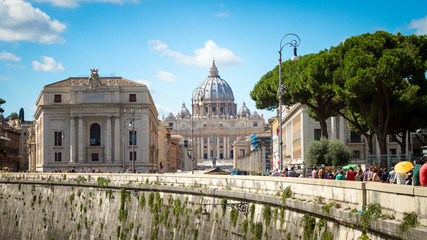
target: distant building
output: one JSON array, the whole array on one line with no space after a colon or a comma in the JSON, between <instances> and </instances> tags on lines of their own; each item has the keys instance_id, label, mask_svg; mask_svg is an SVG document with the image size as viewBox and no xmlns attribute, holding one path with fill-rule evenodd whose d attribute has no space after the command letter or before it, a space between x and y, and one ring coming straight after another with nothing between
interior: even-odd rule
<instances>
[{"instance_id":1,"label":"distant building","mask_svg":"<svg viewBox=\"0 0 427 240\"><path fill-rule=\"evenodd\" d=\"M80 170L82 167L86 172L89 167L98 168L103 172L117 172L122 168L129 169L135 159L135 168L137 172L158 171L158 157L159 153L158 142L158 114L150 93L145 85L120 77L99 77L98 70L92 70L91 77L73 77L47 85L42 89L36 103L37 109L35 115L35 146L36 158L35 169L40 172L65 171L72 169Z\"/></svg>"},{"instance_id":2,"label":"distant building","mask_svg":"<svg viewBox=\"0 0 427 240\"><path fill-rule=\"evenodd\" d=\"M297 104L295 105L283 107L282 116L282 150L283 168L294 166L298 168L308 167L304 161L307 148L311 141L316 140L320 140L321 136L321 130L319 122L308 116L308 107L305 105ZM327 119L328 135L330 139L338 139L344 144L350 147L352 154L351 162L356 163L365 163L371 160L369 154L369 150L366 138L352 131L347 125L347 121L342 117L338 115ZM269 123L272 130L272 146L273 166L278 168L279 160L279 141L277 133L280 130L277 118L269 120ZM405 152L400 152L400 147L396 141L389 137L387 140L387 145L388 151L393 159L390 159L395 162L400 160L399 154L408 154L408 150ZM373 143L373 154L379 154L379 149L377 141L374 136ZM417 139L414 143L414 150L419 149L414 153L420 153L419 148L421 145ZM411 150L409 145L407 149ZM373 159L375 162L379 159ZM423 136L421 131L420 136Z\"/></svg>"},{"instance_id":3,"label":"distant building","mask_svg":"<svg viewBox=\"0 0 427 240\"><path fill-rule=\"evenodd\" d=\"M19 153L20 145L20 138L21 132L13 127L8 125L4 120L3 116L0 116L0 146L2 153L0 153L0 171L4 168L10 169L9 171L13 169L15 172L19 171L21 167L20 164L20 151Z\"/></svg>"},{"instance_id":4,"label":"distant building","mask_svg":"<svg viewBox=\"0 0 427 240\"><path fill-rule=\"evenodd\" d=\"M179 135L188 140L188 149L194 157L195 165L201 168L216 165L225 165L231 168L233 163L234 153L232 146L233 142L239 137L243 137L264 131L265 123L264 118L255 112L251 113L244 103L242 107L237 112L237 105L234 101L233 91L227 82L219 76L215 62L213 62L207 79L202 82L193 92L192 115L186 107L184 103L176 115L170 113L167 117L162 119L163 124L172 127L172 135ZM191 170L191 164L184 164L184 170ZM193 141L191 141L191 135L193 135ZM191 96L189 92L188 97Z\"/></svg>"}]
</instances>

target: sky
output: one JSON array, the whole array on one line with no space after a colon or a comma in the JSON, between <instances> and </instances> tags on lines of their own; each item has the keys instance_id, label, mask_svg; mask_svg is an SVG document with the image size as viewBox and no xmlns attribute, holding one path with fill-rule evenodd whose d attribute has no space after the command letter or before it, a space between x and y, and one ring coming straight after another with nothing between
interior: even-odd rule
<instances>
[{"instance_id":1,"label":"sky","mask_svg":"<svg viewBox=\"0 0 427 240\"><path fill-rule=\"evenodd\" d=\"M192 91L206 79L214 58L221 77L231 86L238 109L245 103L252 113L256 111L267 119L275 116L275 111L258 110L249 96L250 92L263 75L278 65L280 39L287 33L295 33L302 39L297 51L300 56L321 51L337 45L352 36L383 30L393 33L427 35L427 1L379 1L371 0L349 1L265 0L261 1L159 0L0 0L0 97L6 101L2 106L5 116L24 108L26 120L32 120L36 109L35 103L42 89L46 85L72 77L89 77L91 68L99 69L100 76L119 76L146 84L150 91L159 113L159 119L171 112L176 114L184 102L190 110ZM283 61L290 59L293 54L292 48L284 47L282 54ZM285 42L293 39L286 37Z\"/></svg>"}]
</instances>

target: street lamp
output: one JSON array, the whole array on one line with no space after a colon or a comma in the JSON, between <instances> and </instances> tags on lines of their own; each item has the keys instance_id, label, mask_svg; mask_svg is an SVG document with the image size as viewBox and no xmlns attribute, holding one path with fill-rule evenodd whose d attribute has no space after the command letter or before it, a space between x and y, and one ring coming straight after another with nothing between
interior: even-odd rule
<instances>
[{"instance_id":1,"label":"street lamp","mask_svg":"<svg viewBox=\"0 0 427 240\"><path fill-rule=\"evenodd\" d=\"M199 89L199 87L198 87L194 89L192 93L191 106L192 106L191 119L191 151L192 151L190 156L192 164L191 170L192 168L192 174L194 174L194 156L196 152L193 147L194 146L193 143L194 142L193 135L193 124L194 108L193 103L194 105L194 97L195 91ZM201 96L199 104L200 107L204 106L203 105L203 96Z\"/></svg>"},{"instance_id":2,"label":"street lamp","mask_svg":"<svg viewBox=\"0 0 427 240\"><path fill-rule=\"evenodd\" d=\"M292 57L292 61L296 61L300 59L298 58L297 53L297 46L299 46L300 42L300 38L296 34L290 33L283 36L280 42L279 55L279 86L278 90L279 94L279 144L279 169L281 172L282 168L283 161L282 150L282 143L283 145L282 138L282 96L285 91L286 91L287 85L285 84L282 85L281 78L281 68L282 54L282 50L286 45L290 45L290 47L294 47L294 56ZM283 40L286 36L291 36L295 38L289 42L282 44Z\"/></svg>"},{"instance_id":3,"label":"street lamp","mask_svg":"<svg viewBox=\"0 0 427 240\"><path fill-rule=\"evenodd\" d=\"M422 133L422 130L421 129L417 129L416 132L410 132L410 138L411 148L409 158L410 161L414 160L413 159L413 135L415 135L416 133L417 137L419 133Z\"/></svg>"},{"instance_id":4,"label":"street lamp","mask_svg":"<svg viewBox=\"0 0 427 240\"><path fill-rule=\"evenodd\" d=\"M137 109L133 107L130 107L128 112L127 113L128 109L126 108L124 109L123 124L123 168L125 171L125 161L126 157L125 144L125 126L126 120L129 120L129 124L130 136L131 142L130 140L131 145L132 169L132 173L135 173L135 158L134 147L136 142L135 123L135 111L137 110L141 111L140 107Z\"/></svg>"}]
</instances>

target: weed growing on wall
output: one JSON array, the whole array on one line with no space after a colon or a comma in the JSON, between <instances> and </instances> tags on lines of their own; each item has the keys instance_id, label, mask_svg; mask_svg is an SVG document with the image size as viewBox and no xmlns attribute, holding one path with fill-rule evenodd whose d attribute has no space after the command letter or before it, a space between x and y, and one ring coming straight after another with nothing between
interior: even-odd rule
<instances>
[{"instance_id":1,"label":"weed growing on wall","mask_svg":"<svg viewBox=\"0 0 427 240\"><path fill-rule=\"evenodd\" d=\"M128 194L124 188L121 188L120 203L119 215L118 216L119 221L123 222L127 217L128 215L128 211L129 210L125 209L125 204L127 197L128 199L129 192Z\"/></svg>"},{"instance_id":2,"label":"weed growing on wall","mask_svg":"<svg viewBox=\"0 0 427 240\"><path fill-rule=\"evenodd\" d=\"M324 206L322 206L322 210L323 214L328 214L330 213L330 209L335 206L335 202L332 202Z\"/></svg>"},{"instance_id":3,"label":"weed growing on wall","mask_svg":"<svg viewBox=\"0 0 427 240\"><path fill-rule=\"evenodd\" d=\"M267 204L263 206L263 218L265 222L267 228L268 227L269 227L271 219L271 206Z\"/></svg>"},{"instance_id":4,"label":"weed growing on wall","mask_svg":"<svg viewBox=\"0 0 427 240\"><path fill-rule=\"evenodd\" d=\"M243 239L246 240L246 237L248 229L249 223L248 219L245 219L242 224L242 227Z\"/></svg>"},{"instance_id":5,"label":"weed growing on wall","mask_svg":"<svg viewBox=\"0 0 427 240\"><path fill-rule=\"evenodd\" d=\"M230 212L230 222L233 227L235 227L239 216L239 211L237 209L233 208Z\"/></svg>"},{"instance_id":6,"label":"weed growing on wall","mask_svg":"<svg viewBox=\"0 0 427 240\"><path fill-rule=\"evenodd\" d=\"M145 206L146 202L145 193L143 193L140 195L139 204L139 205L142 210Z\"/></svg>"},{"instance_id":7,"label":"weed growing on wall","mask_svg":"<svg viewBox=\"0 0 427 240\"><path fill-rule=\"evenodd\" d=\"M285 203L285 201L287 198L291 198L292 196L292 191L290 186L288 186L283 190L282 199L282 205L286 204Z\"/></svg>"},{"instance_id":8,"label":"weed growing on wall","mask_svg":"<svg viewBox=\"0 0 427 240\"><path fill-rule=\"evenodd\" d=\"M366 237L367 239L367 233L368 227L370 223L372 220L376 220L380 218L382 213L381 206L378 202L377 204L369 204L367 207L367 208L364 213L361 214L358 224L362 227L362 233L363 231L362 237Z\"/></svg>"},{"instance_id":9,"label":"weed growing on wall","mask_svg":"<svg viewBox=\"0 0 427 240\"><path fill-rule=\"evenodd\" d=\"M399 226L397 232L404 240L409 230L413 228L418 227L420 224L420 222L416 213L415 212L411 212L411 213L406 214L403 219L403 221Z\"/></svg>"},{"instance_id":10,"label":"weed growing on wall","mask_svg":"<svg viewBox=\"0 0 427 240\"><path fill-rule=\"evenodd\" d=\"M311 240L313 236L316 224L315 218L310 216L307 212L303 217L302 219L303 225L303 236L304 240Z\"/></svg>"},{"instance_id":11,"label":"weed growing on wall","mask_svg":"<svg viewBox=\"0 0 427 240\"><path fill-rule=\"evenodd\" d=\"M112 192L112 190L111 189L107 190L105 192L105 197L109 199L107 200L111 200Z\"/></svg>"},{"instance_id":12,"label":"weed growing on wall","mask_svg":"<svg viewBox=\"0 0 427 240\"><path fill-rule=\"evenodd\" d=\"M154 202L154 193L152 192L150 192L148 200L148 205L150 209L150 212L153 212Z\"/></svg>"},{"instance_id":13,"label":"weed growing on wall","mask_svg":"<svg viewBox=\"0 0 427 240\"><path fill-rule=\"evenodd\" d=\"M226 213L227 204L227 200L226 198L222 198L221 203L222 213L222 217L224 217Z\"/></svg>"},{"instance_id":14,"label":"weed growing on wall","mask_svg":"<svg viewBox=\"0 0 427 240\"><path fill-rule=\"evenodd\" d=\"M255 204L252 204L250 207L250 221L253 222L254 218L255 208Z\"/></svg>"}]
</instances>

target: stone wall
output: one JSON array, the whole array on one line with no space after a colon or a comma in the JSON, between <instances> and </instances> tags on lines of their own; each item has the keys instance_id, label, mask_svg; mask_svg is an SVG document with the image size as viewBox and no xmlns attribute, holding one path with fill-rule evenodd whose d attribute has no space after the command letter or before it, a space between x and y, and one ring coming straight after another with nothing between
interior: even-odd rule
<instances>
[{"instance_id":1,"label":"stone wall","mask_svg":"<svg viewBox=\"0 0 427 240\"><path fill-rule=\"evenodd\" d=\"M425 192L406 192L388 190L379 185L345 182L290 178L184 175L70 174L1 174L0 182L0 239L244 239L301 239L304 234L318 234L331 233L334 239L356 239L362 235L362 227L358 227L359 215L348 206L359 206L359 200L365 198L367 203L376 199L387 208L395 208L410 212L415 206L400 206L384 200L389 196L403 197L405 201L419 201L419 212L425 211ZM397 232L400 222L395 220L378 220L369 224L368 235L371 239L397 239L401 237ZM410 230L407 239L421 239L427 232L425 226ZM283 191L288 185L292 191L292 197L283 200ZM239 211L236 207L232 208L230 203L248 203ZM310 219L316 223L316 227L310 230L307 226ZM326 204L333 200L341 204ZM321 222L327 223L320 230ZM220 205L227 200L227 205Z\"/></svg>"}]
</instances>

